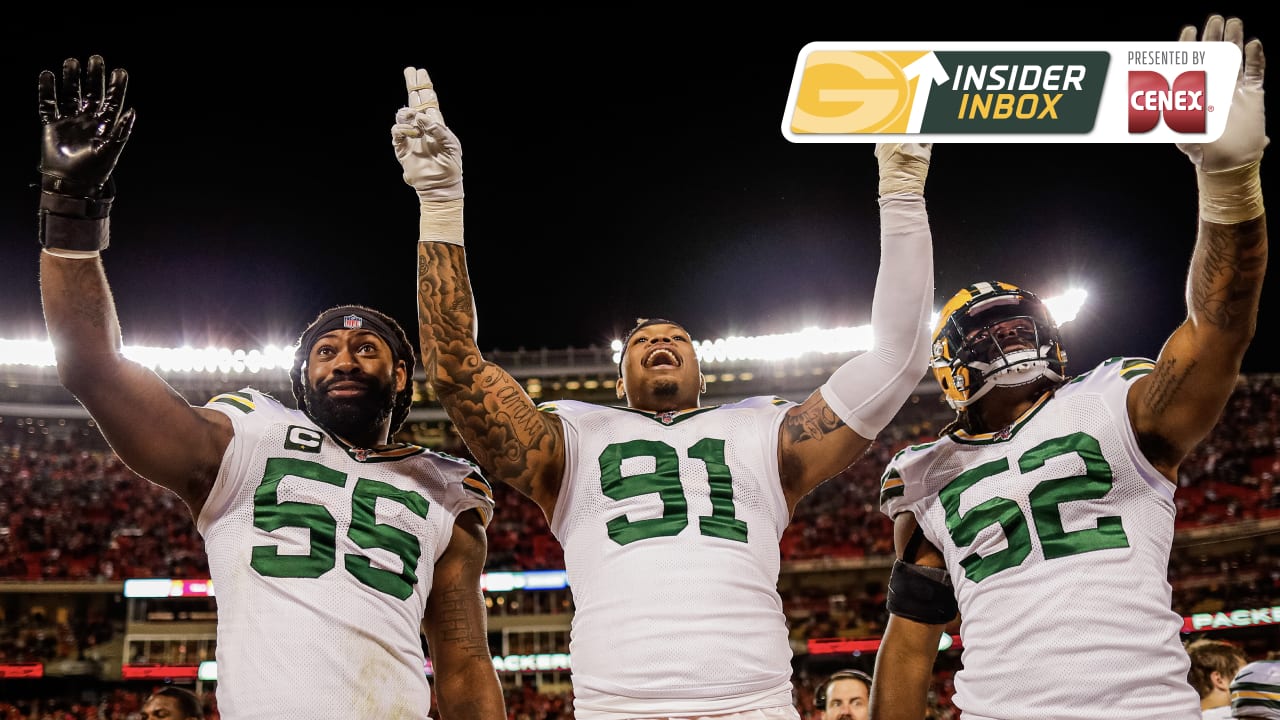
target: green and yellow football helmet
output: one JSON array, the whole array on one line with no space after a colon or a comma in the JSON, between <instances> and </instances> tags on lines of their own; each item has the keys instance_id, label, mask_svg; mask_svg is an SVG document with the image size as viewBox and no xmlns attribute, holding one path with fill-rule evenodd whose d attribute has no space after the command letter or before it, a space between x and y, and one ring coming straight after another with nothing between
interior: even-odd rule
<instances>
[{"instance_id":1,"label":"green and yellow football helmet","mask_svg":"<svg viewBox=\"0 0 1280 720\"><path fill-rule=\"evenodd\" d=\"M973 284L959 291L944 305L932 337L931 367L949 405L958 410L975 402L996 386L1016 386L1031 383L1043 378L1058 382L1063 381L1066 356L1061 345L1058 329L1048 310L1040 299L1032 293L1009 283L989 281ZM1005 329L1006 337L1015 337L1017 348L1006 350L992 329L998 325Z\"/></svg>"}]
</instances>

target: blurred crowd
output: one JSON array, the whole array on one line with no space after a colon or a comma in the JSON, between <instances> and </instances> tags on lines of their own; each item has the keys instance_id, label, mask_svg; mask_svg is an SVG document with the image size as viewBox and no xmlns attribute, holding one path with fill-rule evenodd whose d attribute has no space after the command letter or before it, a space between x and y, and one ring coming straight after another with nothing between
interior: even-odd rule
<instances>
[{"instance_id":1,"label":"blurred crowd","mask_svg":"<svg viewBox=\"0 0 1280 720\"><path fill-rule=\"evenodd\" d=\"M0 581L115 581L135 577L207 578L203 544L186 509L177 496L138 477L118 460L88 419L51 419L0 417ZM1177 526L1182 531L1280 517L1280 376L1264 375L1243 379L1215 430L1180 468ZM931 441L953 415L935 396L921 396L907 404L862 460L803 499L781 543L784 562L844 558L885 558L892 553L891 522L878 510L879 474L894 453L910 444ZM1256 548L1225 556L1196 553L1194 546L1175 555L1170 567L1175 610L1185 615L1243 607L1270 607L1280 598L1280 557ZM836 594L820 589L784 592L794 646L810 638L859 638L879 635L885 621L883 584L869 583ZM0 605L0 664L84 657L85 650L110 640L120 629L108 618L93 616L55 618L36 613L8 618ZM489 571L563 569L563 553L536 504L499 484L494 489L499 510L489 527ZM0 697L0 720L95 718L110 720L135 717L143 695L118 689L91 703L19 703ZM572 716L569 695L539 693L527 687L513 691L508 699L511 720L547 720ZM940 671L936 682L937 718L947 718L950 672ZM805 720L818 717L812 710L812 688L797 680L797 701ZM466 449L455 441L441 449L466 458Z\"/></svg>"}]
</instances>

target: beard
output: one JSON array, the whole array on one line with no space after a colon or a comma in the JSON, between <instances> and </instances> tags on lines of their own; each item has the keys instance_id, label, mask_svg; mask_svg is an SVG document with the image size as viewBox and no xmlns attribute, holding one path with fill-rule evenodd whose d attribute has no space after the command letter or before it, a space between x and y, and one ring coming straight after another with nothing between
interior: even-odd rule
<instances>
[{"instance_id":1,"label":"beard","mask_svg":"<svg viewBox=\"0 0 1280 720\"><path fill-rule=\"evenodd\" d=\"M679 395L680 386L679 382L673 378L665 377L654 380L651 387L652 393L655 398L671 398Z\"/></svg>"},{"instance_id":2,"label":"beard","mask_svg":"<svg viewBox=\"0 0 1280 720\"><path fill-rule=\"evenodd\" d=\"M381 423L391 416L395 404L396 394L391 384L370 376L362 376L358 378L342 378L348 380L354 379L365 384L367 391L362 395L346 398L333 398L324 391L334 380L322 384L320 388L307 386L305 393L306 411L319 425L343 438L361 437L374 434Z\"/></svg>"}]
</instances>

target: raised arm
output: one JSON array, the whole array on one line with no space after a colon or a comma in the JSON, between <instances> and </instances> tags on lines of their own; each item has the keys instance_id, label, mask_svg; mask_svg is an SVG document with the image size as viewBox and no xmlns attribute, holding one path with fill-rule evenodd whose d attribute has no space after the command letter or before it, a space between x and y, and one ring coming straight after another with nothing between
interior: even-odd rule
<instances>
[{"instance_id":1,"label":"raised arm","mask_svg":"<svg viewBox=\"0 0 1280 720\"><path fill-rule=\"evenodd\" d=\"M504 720L506 716L504 700L489 650L487 635L487 613L481 588L481 576L487 556L487 543L484 525L477 512L469 511L457 519L448 546L434 567L433 581L423 625L436 682L435 689L441 720Z\"/></svg>"},{"instance_id":2,"label":"raised arm","mask_svg":"<svg viewBox=\"0 0 1280 720\"><path fill-rule=\"evenodd\" d=\"M779 462L784 492L791 510L815 486L839 473L861 457L877 434L890 422L926 374L929 357L929 325L934 292L932 240L923 192L931 157L930 144L880 144L875 151L879 169L879 198L881 229L880 263L872 305L874 348L845 362L820 389L789 413L780 430Z\"/></svg>"},{"instance_id":3,"label":"raised arm","mask_svg":"<svg viewBox=\"0 0 1280 720\"><path fill-rule=\"evenodd\" d=\"M90 56L82 75L78 59L65 60L60 77L47 70L39 75L39 112L42 124L40 225L40 286L46 325L54 348L60 382L85 406L120 459L142 477L175 491L198 517L232 434L230 423L221 413L194 408L156 374L122 356L120 326L99 253L108 246L109 212L114 196L111 174L134 125L135 111L123 108L128 76L124 69L113 69L108 82L102 57Z\"/></svg>"},{"instance_id":4,"label":"raised arm","mask_svg":"<svg viewBox=\"0 0 1280 720\"><path fill-rule=\"evenodd\" d=\"M1216 424L1237 383L1242 360L1255 332L1267 254L1267 230L1260 179L1260 163L1266 143L1263 91L1265 62L1261 42L1255 38L1245 45L1242 21L1213 16L1207 21L1201 41L1231 41L1243 50L1243 60L1223 136L1213 143L1178 145L1195 164L1199 193L1199 227L1186 284L1187 317L1160 350L1154 371L1136 382L1128 395L1128 409L1143 453L1169 479L1175 481L1179 464ZM1196 28L1185 27L1180 40L1196 41Z\"/></svg>"},{"instance_id":5,"label":"raised arm","mask_svg":"<svg viewBox=\"0 0 1280 720\"><path fill-rule=\"evenodd\" d=\"M393 146L403 169L404 180L417 191L420 201L420 231L418 255L419 334L426 375L439 400L477 462L489 477L501 480L537 502L551 520L564 467L563 429L558 417L540 412L521 384L501 367L483 358L476 341L476 315L463 242L463 216L462 151L457 137L445 126L434 90L426 70L406 67L405 76L410 105L398 111L392 131Z\"/></svg>"}]
</instances>

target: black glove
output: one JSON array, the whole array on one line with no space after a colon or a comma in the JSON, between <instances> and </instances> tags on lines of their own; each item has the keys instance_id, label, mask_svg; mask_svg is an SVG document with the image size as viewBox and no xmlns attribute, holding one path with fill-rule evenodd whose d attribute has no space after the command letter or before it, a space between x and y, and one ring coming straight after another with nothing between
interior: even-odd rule
<instances>
[{"instance_id":1,"label":"black glove","mask_svg":"<svg viewBox=\"0 0 1280 720\"><path fill-rule=\"evenodd\" d=\"M113 194L110 184L111 174L134 125L135 112L123 106L128 77L124 69L114 69L107 83L103 58L94 54L85 67L85 82L82 90L80 62L72 57L63 62L60 90L53 72L44 70L39 77L39 112L43 127L41 157L40 241L45 247L84 251L100 250L108 245L107 221Z\"/></svg>"}]
</instances>

